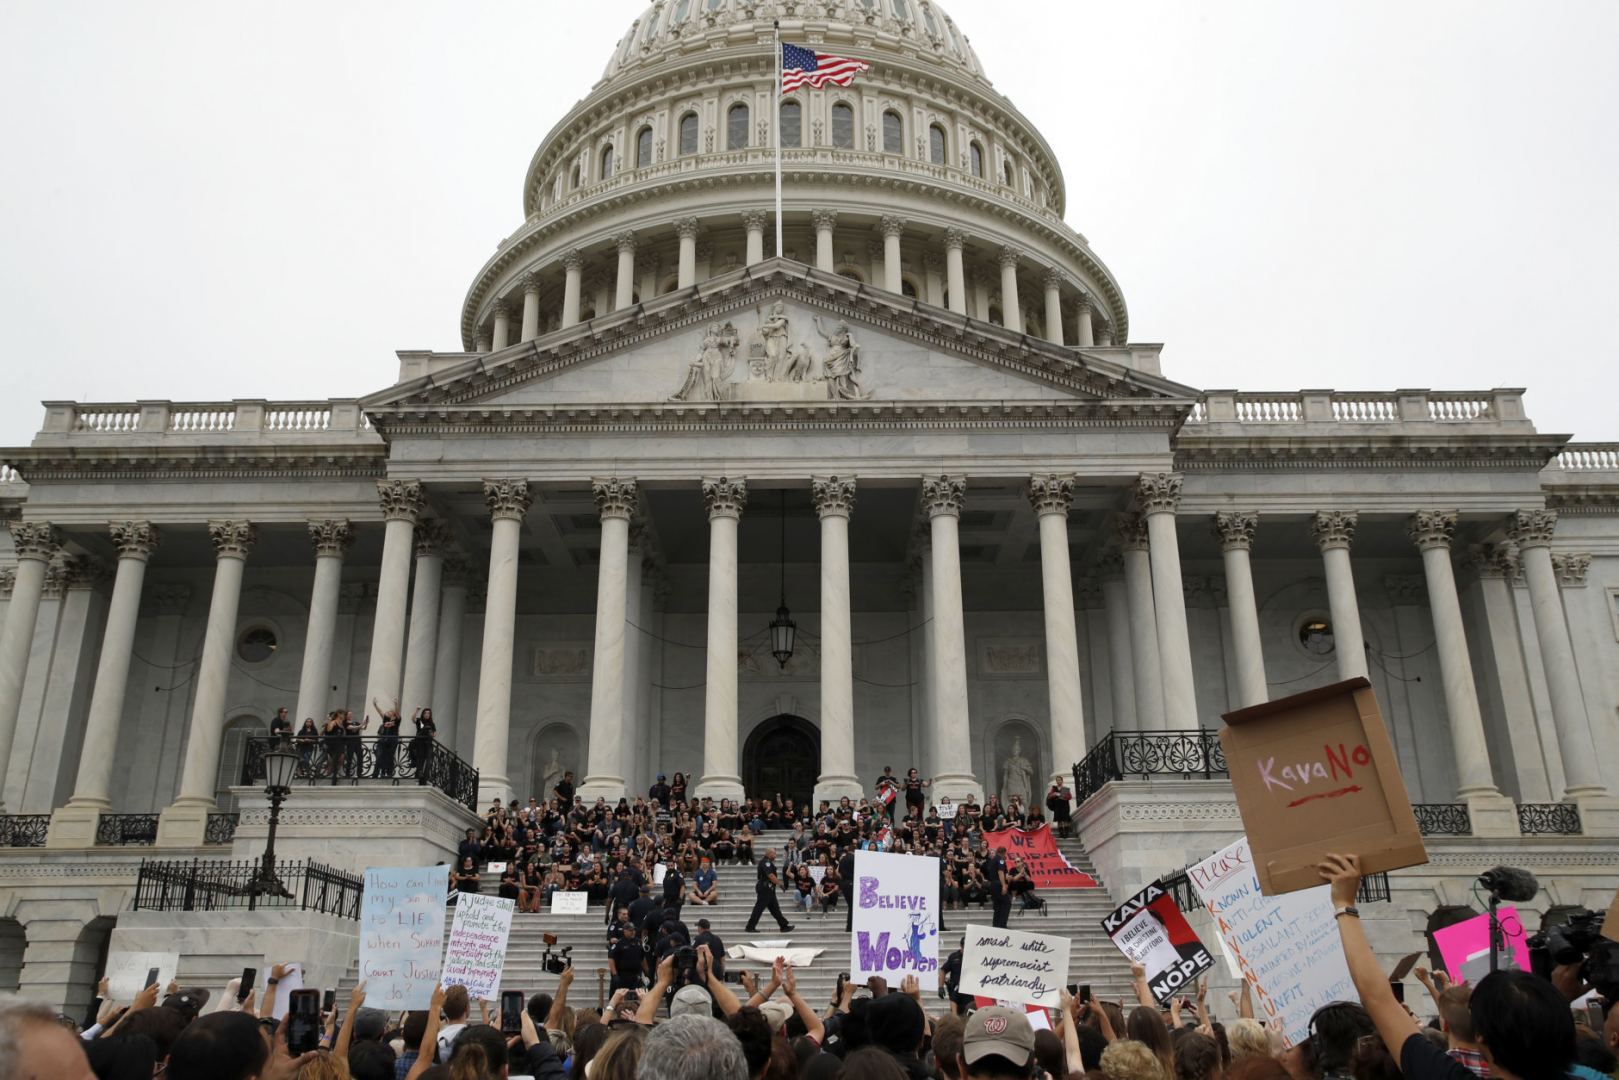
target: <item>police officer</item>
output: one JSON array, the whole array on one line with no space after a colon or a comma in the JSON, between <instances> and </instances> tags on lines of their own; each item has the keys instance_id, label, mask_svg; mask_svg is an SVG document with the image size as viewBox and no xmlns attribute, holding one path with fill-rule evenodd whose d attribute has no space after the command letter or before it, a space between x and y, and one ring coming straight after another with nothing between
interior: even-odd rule
<instances>
[{"instance_id":1,"label":"police officer","mask_svg":"<svg viewBox=\"0 0 1619 1080\"><path fill-rule=\"evenodd\" d=\"M838 871L841 889L846 908L846 932L852 932L852 915L855 905L855 863L854 846L851 842L845 849L838 863Z\"/></svg>"},{"instance_id":2,"label":"police officer","mask_svg":"<svg viewBox=\"0 0 1619 1080\"><path fill-rule=\"evenodd\" d=\"M1011 895L1007 881L1006 849L998 846L994 853L994 857L982 864L982 869L993 910L993 926L997 928L1007 928L1011 909Z\"/></svg>"},{"instance_id":3,"label":"police officer","mask_svg":"<svg viewBox=\"0 0 1619 1080\"><path fill-rule=\"evenodd\" d=\"M745 929L749 933L756 933L760 915L767 910L777 922L782 933L792 931L795 927L786 921L780 909L776 894L780 886L775 860L776 850L771 847L757 866L756 902Z\"/></svg>"}]
</instances>

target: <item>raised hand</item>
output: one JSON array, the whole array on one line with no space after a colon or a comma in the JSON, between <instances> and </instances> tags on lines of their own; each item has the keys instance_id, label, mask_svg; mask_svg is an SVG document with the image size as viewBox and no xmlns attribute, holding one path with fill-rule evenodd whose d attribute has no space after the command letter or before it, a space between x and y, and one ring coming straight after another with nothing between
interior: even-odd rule
<instances>
[{"instance_id":1,"label":"raised hand","mask_svg":"<svg viewBox=\"0 0 1619 1080\"><path fill-rule=\"evenodd\" d=\"M363 1007L366 998L365 989L365 981L360 981L351 992L349 1003L349 1012L351 1015Z\"/></svg>"}]
</instances>

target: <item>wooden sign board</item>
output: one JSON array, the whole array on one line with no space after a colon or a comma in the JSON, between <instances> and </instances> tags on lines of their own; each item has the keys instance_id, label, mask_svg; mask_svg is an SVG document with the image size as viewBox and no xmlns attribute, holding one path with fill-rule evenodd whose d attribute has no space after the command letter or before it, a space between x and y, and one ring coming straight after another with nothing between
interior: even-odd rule
<instances>
[{"instance_id":1,"label":"wooden sign board","mask_svg":"<svg viewBox=\"0 0 1619 1080\"><path fill-rule=\"evenodd\" d=\"M1427 863L1427 856L1391 742L1368 679L1357 678L1225 714L1220 739L1263 893L1272 896L1322 885L1317 866L1327 853L1356 854L1366 874Z\"/></svg>"}]
</instances>

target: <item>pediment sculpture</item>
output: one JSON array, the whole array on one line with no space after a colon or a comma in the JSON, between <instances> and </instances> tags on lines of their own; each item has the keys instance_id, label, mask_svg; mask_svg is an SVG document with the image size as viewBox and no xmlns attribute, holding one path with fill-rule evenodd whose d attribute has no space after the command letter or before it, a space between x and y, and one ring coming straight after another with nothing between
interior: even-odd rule
<instances>
[{"instance_id":1,"label":"pediment sculpture","mask_svg":"<svg viewBox=\"0 0 1619 1080\"><path fill-rule=\"evenodd\" d=\"M684 383L670 398L677 401L773 400L865 400L871 393L861 386L860 349L846 320L825 326L817 315L812 319L816 333L825 344L826 352L818 361L809 343L792 341L791 322L784 303L778 300L767 310L755 309L758 321L749 350L746 380L732 382L740 340L733 323L715 324L704 333L697 358L690 362Z\"/></svg>"}]
</instances>

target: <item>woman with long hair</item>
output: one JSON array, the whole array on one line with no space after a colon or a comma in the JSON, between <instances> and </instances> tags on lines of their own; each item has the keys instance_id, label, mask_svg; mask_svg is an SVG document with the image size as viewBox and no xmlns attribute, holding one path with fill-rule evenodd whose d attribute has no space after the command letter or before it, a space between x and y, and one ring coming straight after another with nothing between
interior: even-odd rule
<instances>
[{"instance_id":1,"label":"woman with long hair","mask_svg":"<svg viewBox=\"0 0 1619 1080\"><path fill-rule=\"evenodd\" d=\"M430 707L423 707L414 712L412 720L415 729L408 748L409 760L419 785L425 785L429 782L430 764L433 744L436 739L436 727Z\"/></svg>"}]
</instances>

